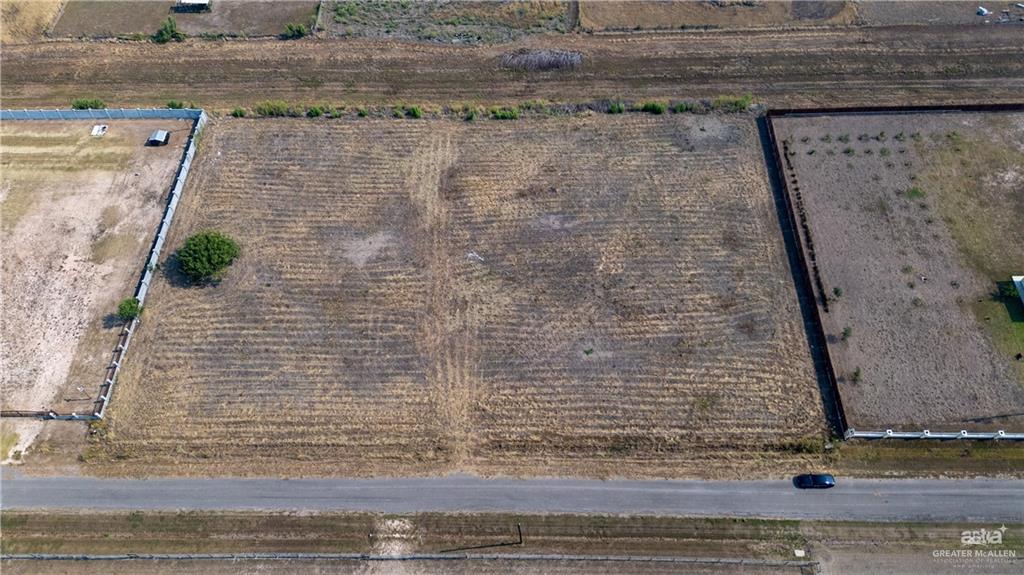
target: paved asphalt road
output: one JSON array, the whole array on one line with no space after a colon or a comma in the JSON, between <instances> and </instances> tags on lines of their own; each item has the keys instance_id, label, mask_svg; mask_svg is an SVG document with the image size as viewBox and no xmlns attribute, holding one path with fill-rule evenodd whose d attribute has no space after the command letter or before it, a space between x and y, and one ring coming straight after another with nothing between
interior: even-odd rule
<instances>
[{"instance_id":1,"label":"paved asphalt road","mask_svg":"<svg viewBox=\"0 0 1024 575\"><path fill-rule=\"evenodd\" d=\"M72 477L47 478L27 477L5 468L0 486L0 504L4 508L40 508L367 511L394 513L429 512L551 512L752 517L806 519L1024 522L1024 481L980 480L857 480L840 478L837 488L821 491L799 491L786 481L664 481L541 479L485 479L467 476L394 479L165 479L133 480Z\"/></svg>"}]
</instances>

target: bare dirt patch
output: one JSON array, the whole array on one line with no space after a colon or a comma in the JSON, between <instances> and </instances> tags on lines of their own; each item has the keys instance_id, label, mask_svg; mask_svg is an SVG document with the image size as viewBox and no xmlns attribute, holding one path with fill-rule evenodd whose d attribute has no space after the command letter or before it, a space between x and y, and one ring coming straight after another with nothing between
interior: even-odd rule
<instances>
[{"instance_id":1,"label":"bare dirt patch","mask_svg":"<svg viewBox=\"0 0 1024 575\"><path fill-rule=\"evenodd\" d=\"M656 30L698 28L757 28L817 25L847 25L856 22L857 3L838 0L816 1L790 1L728 0L706 1L680 0L645 2L600 0L580 2L580 24L583 29L597 31Z\"/></svg>"},{"instance_id":2,"label":"bare dirt patch","mask_svg":"<svg viewBox=\"0 0 1024 575\"><path fill-rule=\"evenodd\" d=\"M814 458L825 422L754 127L750 116L600 116L513 122L433 120L222 120L211 123L170 240L172 250L195 230L216 228L238 237L244 253L219 286L190 289L169 278L158 282L113 404L109 429L86 457L103 473L350 475L452 472L605 475L725 475L755 468L796 469Z\"/></svg>"},{"instance_id":3,"label":"bare dirt patch","mask_svg":"<svg viewBox=\"0 0 1024 575\"><path fill-rule=\"evenodd\" d=\"M1015 175L1024 171L1024 116L1018 113L790 117L774 120L779 137L788 141L795 177L806 210L828 308L822 317L850 425L862 428L997 429L1024 430L1024 364L1014 357L1024 351L1024 313L1019 298L995 296L998 286L1024 266L1024 185Z\"/></svg>"},{"instance_id":4,"label":"bare dirt patch","mask_svg":"<svg viewBox=\"0 0 1024 575\"><path fill-rule=\"evenodd\" d=\"M0 378L4 409L31 410L88 411L103 376L107 354L112 350L119 329L108 320L118 300L131 294L163 208L163 200L180 156L184 136L179 134L174 145L158 148L143 148L144 141L153 128L189 129L177 121L107 121L110 130L101 139L89 136L93 122L6 121L0 129L0 162L4 171L0 181L0 242L2 246L2 286L4 302L0 319L3 352L0 356ZM19 437L15 451L23 451L39 431L38 421L10 421Z\"/></svg>"},{"instance_id":5,"label":"bare dirt patch","mask_svg":"<svg viewBox=\"0 0 1024 575\"><path fill-rule=\"evenodd\" d=\"M173 16L182 31L190 35L209 34L235 36L271 36L283 33L286 23L299 23L311 26L316 14L317 2L310 0L259 1L235 0L216 0L208 12L174 12L172 0L139 1L69 0L53 31L53 35L69 37L116 37L137 34L152 35L167 17Z\"/></svg>"}]
</instances>

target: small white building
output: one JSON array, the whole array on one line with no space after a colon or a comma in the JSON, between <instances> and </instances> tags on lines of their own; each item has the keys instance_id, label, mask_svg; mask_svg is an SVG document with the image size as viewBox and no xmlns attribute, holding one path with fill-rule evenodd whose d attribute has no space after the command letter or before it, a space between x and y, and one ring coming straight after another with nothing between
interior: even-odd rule
<instances>
[{"instance_id":1,"label":"small white building","mask_svg":"<svg viewBox=\"0 0 1024 575\"><path fill-rule=\"evenodd\" d=\"M177 0L174 9L178 12L200 12L209 10L211 7L211 0Z\"/></svg>"},{"instance_id":2,"label":"small white building","mask_svg":"<svg viewBox=\"0 0 1024 575\"><path fill-rule=\"evenodd\" d=\"M1024 302L1024 276L1013 276L1012 279L1019 294L1023 304Z\"/></svg>"}]
</instances>

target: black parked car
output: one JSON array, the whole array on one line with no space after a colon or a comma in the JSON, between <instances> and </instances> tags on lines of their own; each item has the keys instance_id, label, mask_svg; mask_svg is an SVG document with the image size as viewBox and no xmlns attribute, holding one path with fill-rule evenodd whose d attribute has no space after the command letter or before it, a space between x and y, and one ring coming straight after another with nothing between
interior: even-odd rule
<instances>
[{"instance_id":1,"label":"black parked car","mask_svg":"<svg viewBox=\"0 0 1024 575\"><path fill-rule=\"evenodd\" d=\"M835 478L829 474L804 474L794 477L793 482L794 486L800 489L825 489L835 487Z\"/></svg>"}]
</instances>

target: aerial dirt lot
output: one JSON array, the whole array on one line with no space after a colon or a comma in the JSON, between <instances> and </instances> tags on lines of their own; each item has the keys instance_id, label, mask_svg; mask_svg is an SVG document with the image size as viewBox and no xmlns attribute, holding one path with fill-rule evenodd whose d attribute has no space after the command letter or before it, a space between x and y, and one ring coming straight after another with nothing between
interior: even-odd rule
<instances>
[{"instance_id":1,"label":"aerial dirt lot","mask_svg":"<svg viewBox=\"0 0 1024 575\"><path fill-rule=\"evenodd\" d=\"M1017 26L1024 12L1011 1L987 2L983 4L994 13L987 17L980 17L976 13L979 3L971 0L916 0L912 1L874 0L857 1L841 0L702 0L674 0L645 2L608 0L580 1L580 23L583 30L600 32L604 31L780 28L862 26L948 25L998 25L1002 9L1010 10L1010 21Z\"/></svg>"},{"instance_id":2,"label":"aerial dirt lot","mask_svg":"<svg viewBox=\"0 0 1024 575\"><path fill-rule=\"evenodd\" d=\"M0 6L0 42L9 43L31 42L40 40L59 13L62 0L5 0Z\"/></svg>"},{"instance_id":3,"label":"aerial dirt lot","mask_svg":"<svg viewBox=\"0 0 1024 575\"><path fill-rule=\"evenodd\" d=\"M751 116L633 115L467 122L455 120L217 120L209 127L169 241L172 250L197 230L216 228L239 238L243 254L220 285L199 289L181 284L173 259L165 263L112 406L110 423L84 457L98 474L176 474L389 475L468 471L489 474L621 476L726 476L771 465L767 473L785 473L819 457L825 419Z\"/></svg>"},{"instance_id":4,"label":"aerial dirt lot","mask_svg":"<svg viewBox=\"0 0 1024 575\"><path fill-rule=\"evenodd\" d=\"M174 0L120 1L98 0L69 0L51 34L56 37L113 37L140 34L150 36L156 32L162 21L171 15L176 21L180 30L190 35L219 34L234 36L274 36L282 33L286 23L299 23L310 27L315 19L318 2L311 0L285 0L265 1L239 0L214 0L208 12L174 12Z\"/></svg>"},{"instance_id":5,"label":"aerial dirt lot","mask_svg":"<svg viewBox=\"0 0 1024 575\"><path fill-rule=\"evenodd\" d=\"M1024 311L1019 297L997 293L1024 265L1024 113L959 113L955 114L792 117L774 120L779 137L788 141L794 172L806 212L828 310L822 317L848 418L853 428L958 430L963 429L1024 429L1024 363L1015 358L1024 351Z\"/></svg>"},{"instance_id":6,"label":"aerial dirt lot","mask_svg":"<svg viewBox=\"0 0 1024 575\"><path fill-rule=\"evenodd\" d=\"M732 0L705 1L683 0L643 2L611 0L580 1L580 24L583 29L589 31L668 30L675 29L756 28L803 26L848 25L856 22L857 3L841 0L813 1L772 0L768 1Z\"/></svg>"},{"instance_id":7,"label":"aerial dirt lot","mask_svg":"<svg viewBox=\"0 0 1024 575\"><path fill-rule=\"evenodd\" d=\"M54 42L4 47L4 100L6 107L65 106L76 97L97 97L111 103L164 105L170 97L196 102L201 107L226 111L274 97L298 104L408 103L459 106L467 102L510 104L538 98L571 103L616 98L640 101L647 98L711 98L723 94L753 93L757 102L777 106L947 103L951 101L1016 101L1024 91L1024 70L1019 27L991 26L981 35L976 27L937 26L784 31L722 31L693 34L536 35L505 45L461 46L405 43L381 40L208 42L198 40L160 45L145 43ZM554 49L581 52L583 63L577 70L522 72L502 68L502 56L518 49Z\"/></svg>"},{"instance_id":8,"label":"aerial dirt lot","mask_svg":"<svg viewBox=\"0 0 1024 575\"><path fill-rule=\"evenodd\" d=\"M0 237L4 302L0 316L0 335L4 352L0 356L0 384L4 409L76 411L89 413L120 327L111 317L119 300L131 295L162 213L167 190L180 157L184 136L177 132L170 146L146 149L143 144L153 128L188 129L186 124L173 121L106 121L110 129L104 137L89 136L94 121L5 121L0 129L0 166ZM24 450L41 428L40 421L12 419L4 421L4 438L15 437L2 457Z\"/></svg>"}]
</instances>

